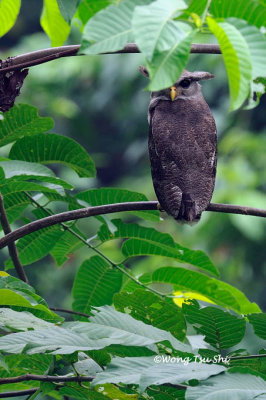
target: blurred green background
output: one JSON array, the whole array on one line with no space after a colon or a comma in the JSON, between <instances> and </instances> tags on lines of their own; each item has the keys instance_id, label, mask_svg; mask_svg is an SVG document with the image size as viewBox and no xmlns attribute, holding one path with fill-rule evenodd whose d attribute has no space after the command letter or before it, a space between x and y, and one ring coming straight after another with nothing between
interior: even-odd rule
<instances>
[{"instance_id":1,"label":"blurred green background","mask_svg":"<svg viewBox=\"0 0 266 400\"><path fill-rule=\"evenodd\" d=\"M17 101L38 107L41 116L52 116L55 120L54 132L71 137L84 146L96 163L97 179L79 178L74 172L64 167L55 167L56 172L76 186L77 190L85 190L91 187L118 187L144 193L151 200L155 199L150 173L147 143L147 111L150 94L144 90L147 82L138 72L138 66L143 63L142 55L125 55L87 56L66 58L32 67ZM266 95L261 100L261 104L253 110L243 110L228 114L229 98L225 68L220 55L191 55L188 70L206 70L216 75L215 79L203 83L203 92L216 120L218 132L218 160L217 179L212 202L236 204L266 208L266 163L265 158L266 140L265 129L266 115L265 111ZM154 227L165 232L169 232L181 245L206 251L221 272L221 279L241 289L251 301L256 301L266 311L266 291L265 220L253 217L205 212L199 224L192 227L178 224L170 218L163 215L164 221ZM59 269L50 257L25 268L31 282L51 306L71 307L71 291L74 275L81 262L91 255L86 248L76 253ZM1 41L0 59L51 46L49 40L41 30L39 20L42 4L33 0L22 1L22 9L16 25ZM141 258L130 264L138 273L150 270L161 261L157 258ZM99 223L93 219L80 221L79 225L89 237L95 235ZM80 43L80 33L74 24L68 44ZM119 256L118 249L108 242L103 249L115 258ZM54 209L58 212L64 210L65 205L58 203ZM0 259L2 264L8 255L3 252ZM7 156L7 147L0 150L2 155ZM160 265L175 264L164 260Z\"/></svg>"}]
</instances>

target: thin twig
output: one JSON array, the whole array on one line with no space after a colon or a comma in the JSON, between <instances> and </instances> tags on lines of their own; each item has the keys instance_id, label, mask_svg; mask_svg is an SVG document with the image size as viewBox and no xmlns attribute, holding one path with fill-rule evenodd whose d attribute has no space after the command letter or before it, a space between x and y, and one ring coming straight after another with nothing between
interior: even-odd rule
<instances>
[{"instance_id":1,"label":"thin twig","mask_svg":"<svg viewBox=\"0 0 266 400\"><path fill-rule=\"evenodd\" d=\"M141 201L139 202L129 202L112 204L90 207L69 211L46 217L32 222L17 229L0 239L0 249L6 246L20 238L44 228L65 222L89 217L99 215L119 212L130 211L157 210L158 208L158 201ZM208 207L206 211L239 214L257 216L265 218L266 216L266 210L242 206L212 203Z\"/></svg>"},{"instance_id":2,"label":"thin twig","mask_svg":"<svg viewBox=\"0 0 266 400\"><path fill-rule=\"evenodd\" d=\"M80 45L68 45L70 46L65 46L43 49L8 58L8 59L2 61L2 69L0 69L1 72L6 72L20 69L37 65L54 60L59 58L72 56L76 56L80 48ZM215 44L191 44L191 53L219 54L222 54L219 45ZM134 43L129 43L121 50L112 52L100 53L103 54L115 54L136 53L140 52L136 44Z\"/></svg>"},{"instance_id":3,"label":"thin twig","mask_svg":"<svg viewBox=\"0 0 266 400\"><path fill-rule=\"evenodd\" d=\"M30 381L51 382L90 382L95 378L91 376L65 376L67 375L61 376L42 375L30 374L25 374L23 375L14 377L0 378L0 385L2 384L19 383L17 382ZM0 396L1 398L1 394L0 392Z\"/></svg>"},{"instance_id":4,"label":"thin twig","mask_svg":"<svg viewBox=\"0 0 266 400\"><path fill-rule=\"evenodd\" d=\"M243 360L248 359L261 358L265 358L266 356L266 354L256 354L258 355L253 355L239 356L235 356L227 357L231 360L229 361L234 360Z\"/></svg>"},{"instance_id":5,"label":"thin twig","mask_svg":"<svg viewBox=\"0 0 266 400\"><path fill-rule=\"evenodd\" d=\"M4 398L19 397L23 396L30 395L34 394L40 388L31 388L33 389L29 389L17 391L6 392L0 393L0 397L1 399Z\"/></svg>"},{"instance_id":6,"label":"thin twig","mask_svg":"<svg viewBox=\"0 0 266 400\"><path fill-rule=\"evenodd\" d=\"M67 309L60 308L56 307L49 307L50 310L57 312L67 313L81 316L88 317L88 318L92 316L91 315L80 312L75 311Z\"/></svg>"},{"instance_id":7,"label":"thin twig","mask_svg":"<svg viewBox=\"0 0 266 400\"><path fill-rule=\"evenodd\" d=\"M12 242L8 244L8 248L10 257L13 263L19 278L25 282L28 283L28 279L26 275L22 265L19 259L18 251L14 242ZM3 197L0 193L0 220L3 230L5 234L6 235L11 233L11 229L8 221L4 206L4 202Z\"/></svg>"}]
</instances>

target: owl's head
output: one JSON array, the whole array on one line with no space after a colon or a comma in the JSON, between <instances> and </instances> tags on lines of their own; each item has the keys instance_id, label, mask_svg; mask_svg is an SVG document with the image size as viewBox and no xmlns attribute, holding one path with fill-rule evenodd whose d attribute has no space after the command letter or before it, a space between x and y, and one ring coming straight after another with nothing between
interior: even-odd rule
<instances>
[{"instance_id":1,"label":"owl's head","mask_svg":"<svg viewBox=\"0 0 266 400\"><path fill-rule=\"evenodd\" d=\"M181 98L184 99L188 99L195 96L201 96L201 87L199 83L197 83L201 80L206 80L214 78L214 75L207 72L199 71L191 72L184 70L178 80L169 88L154 92L151 93L151 98L158 101L159 100L174 101ZM144 76L149 77L148 70L144 67L140 65L140 71Z\"/></svg>"}]
</instances>

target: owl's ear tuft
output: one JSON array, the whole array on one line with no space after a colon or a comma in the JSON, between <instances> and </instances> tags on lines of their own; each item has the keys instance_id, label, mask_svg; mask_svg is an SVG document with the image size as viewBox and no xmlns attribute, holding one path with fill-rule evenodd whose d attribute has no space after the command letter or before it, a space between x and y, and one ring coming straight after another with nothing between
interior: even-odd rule
<instances>
[{"instance_id":1,"label":"owl's ear tuft","mask_svg":"<svg viewBox=\"0 0 266 400\"><path fill-rule=\"evenodd\" d=\"M199 81L200 80L207 80L215 78L216 77L212 74L208 72L200 71L196 71L191 74L193 80Z\"/></svg>"},{"instance_id":2,"label":"owl's ear tuft","mask_svg":"<svg viewBox=\"0 0 266 400\"><path fill-rule=\"evenodd\" d=\"M139 70L141 73L142 74L146 77L149 78L149 73L146 67L145 66L141 66L140 65Z\"/></svg>"}]
</instances>

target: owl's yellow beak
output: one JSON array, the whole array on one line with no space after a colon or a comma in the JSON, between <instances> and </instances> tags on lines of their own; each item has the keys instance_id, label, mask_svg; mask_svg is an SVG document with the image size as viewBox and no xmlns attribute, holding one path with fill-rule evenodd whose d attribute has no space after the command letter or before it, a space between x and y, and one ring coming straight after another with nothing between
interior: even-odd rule
<instances>
[{"instance_id":1,"label":"owl's yellow beak","mask_svg":"<svg viewBox=\"0 0 266 400\"><path fill-rule=\"evenodd\" d=\"M173 85L170 89L170 95L171 101L174 101L177 95L177 88L174 86Z\"/></svg>"}]
</instances>

